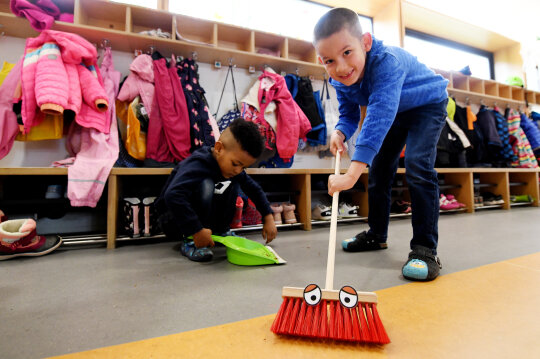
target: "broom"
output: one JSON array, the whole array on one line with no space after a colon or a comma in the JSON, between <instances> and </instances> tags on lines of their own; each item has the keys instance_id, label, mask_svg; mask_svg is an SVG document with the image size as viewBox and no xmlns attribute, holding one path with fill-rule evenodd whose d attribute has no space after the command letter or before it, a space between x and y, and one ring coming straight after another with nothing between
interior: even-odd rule
<instances>
[{"instance_id":1,"label":"broom","mask_svg":"<svg viewBox=\"0 0 540 359\"><path fill-rule=\"evenodd\" d=\"M333 196L328 256L325 289L321 290L316 284L310 284L306 288L290 287L283 287L282 294L284 299L270 330L276 334L327 339L365 343L388 344L390 341L376 309L377 299L376 293L370 292L356 292L351 286L346 286L339 290L333 290L333 287L339 192L334 192ZM340 151L336 155L335 174L338 175L340 171Z\"/></svg>"}]
</instances>

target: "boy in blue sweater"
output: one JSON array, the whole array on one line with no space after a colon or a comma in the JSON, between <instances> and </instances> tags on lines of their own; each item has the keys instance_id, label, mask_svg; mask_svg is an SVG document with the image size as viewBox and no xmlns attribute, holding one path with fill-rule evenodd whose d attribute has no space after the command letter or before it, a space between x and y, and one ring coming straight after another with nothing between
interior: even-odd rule
<instances>
[{"instance_id":1,"label":"boy in blue sweater","mask_svg":"<svg viewBox=\"0 0 540 359\"><path fill-rule=\"evenodd\" d=\"M360 119L360 106L367 106L367 113L357 140L351 164L346 174L329 177L328 185L330 194L352 188L366 168L370 165L368 192L369 201L368 230L358 234L353 238L344 240L342 246L345 251L352 252L386 249L391 199L391 187L402 149L406 145L405 159L406 177L411 197L413 237L410 243L411 251L402 269L403 276L408 279L421 281L432 280L438 276L441 266L437 256L439 201L439 192L437 174L434 168L437 141L446 119L447 91L447 80L436 74L403 49L384 45L369 33L363 33L356 12L343 8L335 8L323 15L316 25L314 31L314 43L319 59L331 78L330 82L336 90L339 106L340 117L330 141L330 146L333 153L344 150L343 142L351 137L358 127Z\"/></svg>"},{"instance_id":2,"label":"boy in blue sweater","mask_svg":"<svg viewBox=\"0 0 540 359\"><path fill-rule=\"evenodd\" d=\"M215 245L211 237L212 233L222 235L228 232L234 215L239 188L253 201L263 218L263 226L262 235L268 244L276 237L277 232L271 208L265 194L259 185L245 173L244 169L252 165L261 154L263 149L263 141L256 124L238 118L223 132L214 147L204 147L197 150L175 167L156 202L156 208L159 214L158 222L167 237L181 240L180 252L189 259L198 262L210 261L213 256L211 248ZM193 236L193 240L187 240L187 236Z\"/></svg>"}]
</instances>

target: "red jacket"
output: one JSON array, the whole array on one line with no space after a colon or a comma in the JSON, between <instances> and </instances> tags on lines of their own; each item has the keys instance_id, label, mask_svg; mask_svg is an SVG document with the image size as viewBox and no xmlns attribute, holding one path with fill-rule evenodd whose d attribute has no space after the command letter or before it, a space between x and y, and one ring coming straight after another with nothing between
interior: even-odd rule
<instances>
[{"instance_id":1,"label":"red jacket","mask_svg":"<svg viewBox=\"0 0 540 359\"><path fill-rule=\"evenodd\" d=\"M258 98L260 106L260 113L264 116L265 109L271 101L275 102L277 106L276 113L277 117L276 138L276 145L279 156L286 162L290 161L297 151L299 139L306 140L306 134L312 129L308 119L294 100L287 87L285 80L282 76L266 71L258 78L261 82L258 94Z\"/></svg>"}]
</instances>

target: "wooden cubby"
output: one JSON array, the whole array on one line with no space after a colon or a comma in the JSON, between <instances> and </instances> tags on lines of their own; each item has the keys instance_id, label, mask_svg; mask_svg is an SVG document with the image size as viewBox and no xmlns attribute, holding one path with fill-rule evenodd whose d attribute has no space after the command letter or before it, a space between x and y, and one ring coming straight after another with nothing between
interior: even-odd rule
<instances>
[{"instance_id":1,"label":"wooden cubby","mask_svg":"<svg viewBox=\"0 0 540 359\"><path fill-rule=\"evenodd\" d=\"M484 91L485 94L490 96L497 97L499 96L499 90L498 83L494 81L484 81L485 88Z\"/></svg>"},{"instance_id":2,"label":"wooden cubby","mask_svg":"<svg viewBox=\"0 0 540 359\"><path fill-rule=\"evenodd\" d=\"M237 27L221 24L217 24L217 47L231 49L253 53L255 52L255 32L253 31Z\"/></svg>"},{"instance_id":3,"label":"wooden cubby","mask_svg":"<svg viewBox=\"0 0 540 359\"><path fill-rule=\"evenodd\" d=\"M122 4L111 2L100 2L99 6L96 5L94 0L79 0L75 13L75 24L95 27L107 30L127 31L127 19L128 7Z\"/></svg>"},{"instance_id":4,"label":"wooden cubby","mask_svg":"<svg viewBox=\"0 0 540 359\"><path fill-rule=\"evenodd\" d=\"M273 56L266 53L268 52L275 53L277 57L283 58L287 56L287 38L272 34L268 33L260 32L256 32L254 37L255 41L254 47L256 52L268 56Z\"/></svg>"},{"instance_id":5,"label":"wooden cubby","mask_svg":"<svg viewBox=\"0 0 540 359\"><path fill-rule=\"evenodd\" d=\"M138 7L127 7L126 25L126 31L137 34L144 31L154 30L158 28L165 32L171 33L172 37L173 29L173 19L174 15L170 13L158 11L154 11L149 14L146 9Z\"/></svg>"},{"instance_id":6,"label":"wooden cubby","mask_svg":"<svg viewBox=\"0 0 540 359\"><path fill-rule=\"evenodd\" d=\"M216 24L210 21L195 18L183 15L176 14L174 15L175 19L176 27L180 35L185 39L199 42L212 45L217 45L217 39L215 26Z\"/></svg>"}]
</instances>

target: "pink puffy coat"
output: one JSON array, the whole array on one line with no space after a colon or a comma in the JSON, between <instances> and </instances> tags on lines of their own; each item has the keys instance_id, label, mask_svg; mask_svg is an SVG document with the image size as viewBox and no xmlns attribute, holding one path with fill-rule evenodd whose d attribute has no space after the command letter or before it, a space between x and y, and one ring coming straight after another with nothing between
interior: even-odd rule
<instances>
[{"instance_id":1,"label":"pink puffy coat","mask_svg":"<svg viewBox=\"0 0 540 359\"><path fill-rule=\"evenodd\" d=\"M123 84L119 94L118 95L118 100L131 102L136 96L140 95L140 96L148 114L151 113L155 90L154 87L154 78L153 61L150 55L143 54L136 57L131 64L129 68L131 72Z\"/></svg>"},{"instance_id":2,"label":"pink puffy coat","mask_svg":"<svg viewBox=\"0 0 540 359\"><path fill-rule=\"evenodd\" d=\"M36 124L36 112L40 110L47 113L62 114L66 109L74 112L76 122L83 127L94 128L100 132L109 133L110 125L110 118L107 113L108 105L108 100L97 64L97 52L94 46L78 35L59 31L45 30L36 38L27 38L21 77L22 93L23 102L22 113L25 134Z\"/></svg>"}]
</instances>

